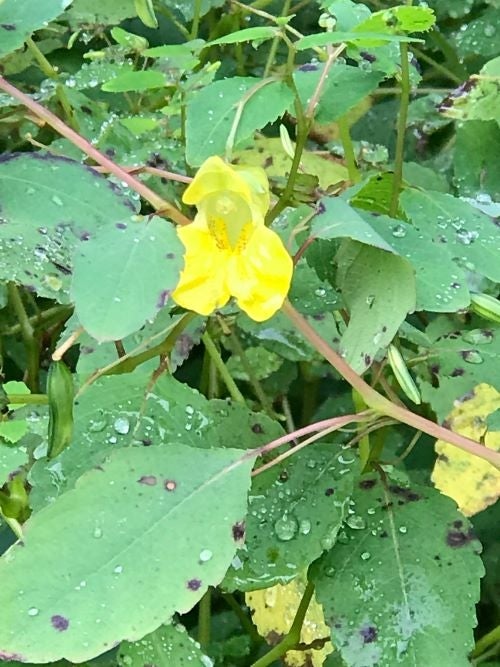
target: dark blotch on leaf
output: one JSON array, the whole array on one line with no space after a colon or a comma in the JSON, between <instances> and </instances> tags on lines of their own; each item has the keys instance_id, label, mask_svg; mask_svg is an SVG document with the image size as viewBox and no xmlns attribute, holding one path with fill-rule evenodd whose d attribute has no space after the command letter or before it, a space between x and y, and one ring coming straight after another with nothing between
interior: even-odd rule
<instances>
[{"instance_id":1,"label":"dark blotch on leaf","mask_svg":"<svg viewBox=\"0 0 500 667\"><path fill-rule=\"evenodd\" d=\"M471 528L467 533L460 530L451 530L447 533L446 540L447 545L453 548L459 548L464 546L468 544L476 538Z\"/></svg>"},{"instance_id":2,"label":"dark blotch on leaf","mask_svg":"<svg viewBox=\"0 0 500 667\"><path fill-rule=\"evenodd\" d=\"M371 63L375 62L377 60L376 56L365 51L364 51L360 53L360 54L363 59L368 62Z\"/></svg>"},{"instance_id":3,"label":"dark blotch on leaf","mask_svg":"<svg viewBox=\"0 0 500 667\"><path fill-rule=\"evenodd\" d=\"M366 366L368 366L370 365L372 360L370 355L366 354L364 356L364 362Z\"/></svg>"},{"instance_id":4,"label":"dark blotch on leaf","mask_svg":"<svg viewBox=\"0 0 500 667\"><path fill-rule=\"evenodd\" d=\"M264 168L267 168L272 166L273 164L273 158L270 156L266 158L264 162Z\"/></svg>"},{"instance_id":5,"label":"dark blotch on leaf","mask_svg":"<svg viewBox=\"0 0 500 667\"><path fill-rule=\"evenodd\" d=\"M127 224L123 222L119 222L115 224L115 227L122 230L127 228Z\"/></svg>"},{"instance_id":6,"label":"dark blotch on leaf","mask_svg":"<svg viewBox=\"0 0 500 667\"><path fill-rule=\"evenodd\" d=\"M90 232L86 231L85 231L80 234L80 239L81 241L85 241L89 240L91 236Z\"/></svg>"},{"instance_id":7,"label":"dark blotch on leaf","mask_svg":"<svg viewBox=\"0 0 500 667\"><path fill-rule=\"evenodd\" d=\"M325 490L325 496L327 496L328 497L333 495L334 493L334 488L330 487Z\"/></svg>"},{"instance_id":8,"label":"dark blotch on leaf","mask_svg":"<svg viewBox=\"0 0 500 667\"><path fill-rule=\"evenodd\" d=\"M252 425L251 430L256 434L260 434L264 432L264 430L260 423L254 423L256 424Z\"/></svg>"},{"instance_id":9,"label":"dark blotch on leaf","mask_svg":"<svg viewBox=\"0 0 500 667\"><path fill-rule=\"evenodd\" d=\"M66 631L69 626L69 620L66 618L60 615L53 615L51 618L51 623L53 627L57 630L61 632Z\"/></svg>"},{"instance_id":10,"label":"dark blotch on leaf","mask_svg":"<svg viewBox=\"0 0 500 667\"><path fill-rule=\"evenodd\" d=\"M160 294L158 298L157 304L157 308L159 308L159 309L164 307L168 299L170 294L170 290L163 290Z\"/></svg>"},{"instance_id":11,"label":"dark blotch on leaf","mask_svg":"<svg viewBox=\"0 0 500 667\"><path fill-rule=\"evenodd\" d=\"M10 24L2 23L0 26L3 29L7 31L14 31L17 29L15 25L14 24Z\"/></svg>"},{"instance_id":12,"label":"dark blotch on leaf","mask_svg":"<svg viewBox=\"0 0 500 667\"><path fill-rule=\"evenodd\" d=\"M326 208L324 204L321 201L317 203L316 208L316 212L318 215L323 214L326 210Z\"/></svg>"},{"instance_id":13,"label":"dark blotch on leaf","mask_svg":"<svg viewBox=\"0 0 500 667\"><path fill-rule=\"evenodd\" d=\"M164 483L164 487L166 491L171 492L176 490L177 484L174 480L165 480Z\"/></svg>"},{"instance_id":14,"label":"dark blotch on leaf","mask_svg":"<svg viewBox=\"0 0 500 667\"><path fill-rule=\"evenodd\" d=\"M151 446L152 442L153 441L149 438L145 438L141 441L144 447L145 446Z\"/></svg>"},{"instance_id":15,"label":"dark blotch on leaf","mask_svg":"<svg viewBox=\"0 0 500 667\"><path fill-rule=\"evenodd\" d=\"M463 375L464 375L465 371L463 368L456 368L450 373L451 377L459 377Z\"/></svg>"},{"instance_id":16,"label":"dark blotch on leaf","mask_svg":"<svg viewBox=\"0 0 500 667\"><path fill-rule=\"evenodd\" d=\"M387 531L384 530L378 535L382 538L387 538L388 536L388 535Z\"/></svg>"},{"instance_id":17,"label":"dark blotch on leaf","mask_svg":"<svg viewBox=\"0 0 500 667\"><path fill-rule=\"evenodd\" d=\"M377 484L376 480L372 479L366 479L359 482L359 488L366 490L368 490L372 488Z\"/></svg>"},{"instance_id":18,"label":"dark blotch on leaf","mask_svg":"<svg viewBox=\"0 0 500 667\"><path fill-rule=\"evenodd\" d=\"M377 629L373 626L367 626L360 629L360 634L363 639L363 643L366 644L371 643L377 639Z\"/></svg>"},{"instance_id":19,"label":"dark blotch on leaf","mask_svg":"<svg viewBox=\"0 0 500 667\"><path fill-rule=\"evenodd\" d=\"M245 533L245 523L243 522L236 522L232 527L232 531L233 539L236 541L240 541L244 539Z\"/></svg>"},{"instance_id":20,"label":"dark blotch on leaf","mask_svg":"<svg viewBox=\"0 0 500 667\"><path fill-rule=\"evenodd\" d=\"M23 655L16 653L8 653L0 651L0 660L5 661L10 661L27 662L27 661Z\"/></svg>"},{"instance_id":21,"label":"dark blotch on leaf","mask_svg":"<svg viewBox=\"0 0 500 667\"><path fill-rule=\"evenodd\" d=\"M197 579L192 579L187 582L187 588L192 591L198 591L201 586L201 580Z\"/></svg>"},{"instance_id":22,"label":"dark blotch on leaf","mask_svg":"<svg viewBox=\"0 0 500 667\"><path fill-rule=\"evenodd\" d=\"M400 504L405 504L403 503L418 501L421 497L420 495L414 492L407 488L396 485L389 486L389 491L394 494L401 498Z\"/></svg>"},{"instance_id":23,"label":"dark blotch on leaf","mask_svg":"<svg viewBox=\"0 0 500 667\"><path fill-rule=\"evenodd\" d=\"M316 71L318 70L318 65L311 63L307 63L302 65L298 68L300 72L301 71L305 72Z\"/></svg>"},{"instance_id":24,"label":"dark blotch on leaf","mask_svg":"<svg viewBox=\"0 0 500 667\"><path fill-rule=\"evenodd\" d=\"M138 483L150 486L154 486L157 484L157 480L156 476L152 475L146 475L139 478Z\"/></svg>"},{"instance_id":25,"label":"dark blotch on leaf","mask_svg":"<svg viewBox=\"0 0 500 667\"><path fill-rule=\"evenodd\" d=\"M175 258L176 257L175 253L171 252L170 252L165 255L165 258L171 260Z\"/></svg>"}]
</instances>

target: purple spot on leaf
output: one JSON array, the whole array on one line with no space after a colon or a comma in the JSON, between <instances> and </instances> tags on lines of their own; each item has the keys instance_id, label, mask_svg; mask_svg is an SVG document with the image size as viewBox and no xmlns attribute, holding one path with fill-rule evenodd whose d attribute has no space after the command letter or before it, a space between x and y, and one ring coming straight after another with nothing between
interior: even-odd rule
<instances>
[{"instance_id":1,"label":"purple spot on leaf","mask_svg":"<svg viewBox=\"0 0 500 667\"><path fill-rule=\"evenodd\" d=\"M298 68L300 72L301 71L305 72L316 71L318 70L318 65L311 63L307 63L302 65Z\"/></svg>"},{"instance_id":2,"label":"purple spot on leaf","mask_svg":"<svg viewBox=\"0 0 500 667\"><path fill-rule=\"evenodd\" d=\"M334 493L334 489L331 487L330 487L325 490L325 496L327 496L328 497L333 495Z\"/></svg>"},{"instance_id":3,"label":"purple spot on leaf","mask_svg":"<svg viewBox=\"0 0 500 667\"><path fill-rule=\"evenodd\" d=\"M326 208L323 202L319 201L316 206L316 211L317 215L323 214L326 210Z\"/></svg>"},{"instance_id":4,"label":"purple spot on leaf","mask_svg":"<svg viewBox=\"0 0 500 667\"><path fill-rule=\"evenodd\" d=\"M163 308L165 305L168 299L170 294L170 290L163 290L160 294L156 305L158 309Z\"/></svg>"},{"instance_id":5,"label":"purple spot on leaf","mask_svg":"<svg viewBox=\"0 0 500 667\"><path fill-rule=\"evenodd\" d=\"M245 523L243 522L236 522L232 527L232 531L233 539L236 541L240 541L244 539L245 533Z\"/></svg>"},{"instance_id":6,"label":"purple spot on leaf","mask_svg":"<svg viewBox=\"0 0 500 667\"><path fill-rule=\"evenodd\" d=\"M53 627L60 632L66 631L69 626L69 620L66 618L60 615L53 615L51 618L51 622Z\"/></svg>"},{"instance_id":7,"label":"purple spot on leaf","mask_svg":"<svg viewBox=\"0 0 500 667\"><path fill-rule=\"evenodd\" d=\"M363 639L363 643L366 644L373 642L377 639L377 631L375 627L371 626L366 626L360 630L360 634Z\"/></svg>"},{"instance_id":8,"label":"purple spot on leaf","mask_svg":"<svg viewBox=\"0 0 500 667\"><path fill-rule=\"evenodd\" d=\"M16 26L12 24L10 24L2 23L1 25L0 23L0 27L7 31L14 31L16 30Z\"/></svg>"},{"instance_id":9,"label":"purple spot on leaf","mask_svg":"<svg viewBox=\"0 0 500 667\"><path fill-rule=\"evenodd\" d=\"M198 591L200 587L202 582L198 579L192 579L187 582L187 588L192 591Z\"/></svg>"},{"instance_id":10,"label":"purple spot on leaf","mask_svg":"<svg viewBox=\"0 0 500 667\"><path fill-rule=\"evenodd\" d=\"M115 227L122 230L127 228L127 224L123 222L119 222L115 224Z\"/></svg>"},{"instance_id":11,"label":"purple spot on leaf","mask_svg":"<svg viewBox=\"0 0 500 667\"><path fill-rule=\"evenodd\" d=\"M256 434L260 434L264 432L264 430L260 423L255 423L251 428L252 432Z\"/></svg>"}]
</instances>

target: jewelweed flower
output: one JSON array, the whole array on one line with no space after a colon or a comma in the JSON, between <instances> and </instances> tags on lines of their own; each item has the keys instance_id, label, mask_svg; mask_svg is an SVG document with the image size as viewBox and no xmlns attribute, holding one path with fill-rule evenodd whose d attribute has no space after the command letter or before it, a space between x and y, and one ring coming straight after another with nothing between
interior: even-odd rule
<instances>
[{"instance_id":1,"label":"jewelweed flower","mask_svg":"<svg viewBox=\"0 0 500 667\"><path fill-rule=\"evenodd\" d=\"M260 168L228 165L220 157L210 157L202 165L183 195L184 203L197 206L197 213L193 222L176 230L185 248L185 264L178 284L172 295L178 305L203 315L208 315L228 302L234 296L238 306L256 321L263 321L269 318L281 307L289 289L293 270L293 262L278 235L264 225L264 217L269 207L269 184L264 170Z\"/></svg>"}]
</instances>

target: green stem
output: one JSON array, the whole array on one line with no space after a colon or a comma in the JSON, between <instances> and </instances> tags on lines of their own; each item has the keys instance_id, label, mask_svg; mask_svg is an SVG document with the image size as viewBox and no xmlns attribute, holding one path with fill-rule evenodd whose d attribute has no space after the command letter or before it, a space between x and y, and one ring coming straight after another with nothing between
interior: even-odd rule
<instances>
[{"instance_id":1,"label":"green stem","mask_svg":"<svg viewBox=\"0 0 500 667\"><path fill-rule=\"evenodd\" d=\"M401 94L397 128L397 136L394 167L394 172L391 199L389 213L390 217L396 217L398 209L400 190L403 178L403 166L405 139L410 93L410 80L408 54L408 46L405 42L400 44L401 66Z\"/></svg>"},{"instance_id":2,"label":"green stem","mask_svg":"<svg viewBox=\"0 0 500 667\"><path fill-rule=\"evenodd\" d=\"M308 581L305 591L298 608L290 630L284 639L260 659L253 663L252 667L267 667L280 658L300 643L300 636L305 617L314 592L314 584Z\"/></svg>"},{"instance_id":3,"label":"green stem","mask_svg":"<svg viewBox=\"0 0 500 667\"><path fill-rule=\"evenodd\" d=\"M7 399L9 404L48 404L48 398L47 394L8 394Z\"/></svg>"},{"instance_id":4,"label":"green stem","mask_svg":"<svg viewBox=\"0 0 500 667\"><path fill-rule=\"evenodd\" d=\"M273 39L265 66L263 78L266 78L269 74L274 63L281 36L278 36ZM282 10L280 16L283 17L287 16L289 13L291 4L291 0L284 0Z\"/></svg>"},{"instance_id":5,"label":"green stem","mask_svg":"<svg viewBox=\"0 0 500 667\"><path fill-rule=\"evenodd\" d=\"M462 79L453 73L452 71L442 64L438 62L419 49L412 45L411 49L414 54L420 59L432 66L436 70L448 79L456 84L462 83Z\"/></svg>"},{"instance_id":6,"label":"green stem","mask_svg":"<svg viewBox=\"0 0 500 667\"><path fill-rule=\"evenodd\" d=\"M262 639L248 616L242 607L237 601L232 594L226 593L221 593L221 596L238 618L242 627L253 643L258 644L262 643Z\"/></svg>"},{"instance_id":7,"label":"green stem","mask_svg":"<svg viewBox=\"0 0 500 667\"><path fill-rule=\"evenodd\" d=\"M190 39L193 40L197 39L198 35L199 26L200 22L201 8L202 0L194 0L192 29L191 27Z\"/></svg>"},{"instance_id":8,"label":"green stem","mask_svg":"<svg viewBox=\"0 0 500 667\"><path fill-rule=\"evenodd\" d=\"M211 632L211 601L212 593L210 588L209 588L199 602L198 611L198 640L202 649L206 648L210 642Z\"/></svg>"},{"instance_id":9,"label":"green stem","mask_svg":"<svg viewBox=\"0 0 500 667\"><path fill-rule=\"evenodd\" d=\"M14 283L9 282L7 286L8 296L10 305L16 316L20 325L21 333L26 352L27 362L27 379L26 383L32 393L36 393L38 389L39 357L39 346L34 334L34 329L24 307L19 289Z\"/></svg>"},{"instance_id":10,"label":"green stem","mask_svg":"<svg viewBox=\"0 0 500 667\"><path fill-rule=\"evenodd\" d=\"M343 147L345 159L348 171L349 178L352 184L358 183L360 180L360 174L357 167L355 153L353 143L350 134L350 128L346 116L344 116L337 121L340 137Z\"/></svg>"},{"instance_id":11,"label":"green stem","mask_svg":"<svg viewBox=\"0 0 500 667\"><path fill-rule=\"evenodd\" d=\"M56 306L43 311L39 314L29 317L29 321L34 329L40 328L43 324L45 326L63 321L73 313L73 306ZM7 336L18 335L21 331L21 326L19 323L0 331L0 335Z\"/></svg>"},{"instance_id":12,"label":"green stem","mask_svg":"<svg viewBox=\"0 0 500 667\"><path fill-rule=\"evenodd\" d=\"M36 44L30 36L26 40L26 45L28 49L38 64L42 72L48 77L54 79L58 79L58 73L44 55Z\"/></svg>"},{"instance_id":13,"label":"green stem","mask_svg":"<svg viewBox=\"0 0 500 667\"><path fill-rule=\"evenodd\" d=\"M358 445L360 461L360 467L362 471L365 470L371 456L370 438L368 434L360 438ZM353 388L352 393L353 402L356 412L360 412L367 409L367 407L363 399L357 391ZM358 431L363 431L363 425L359 425Z\"/></svg>"},{"instance_id":14,"label":"green stem","mask_svg":"<svg viewBox=\"0 0 500 667\"><path fill-rule=\"evenodd\" d=\"M213 362L226 386L229 393L234 401L244 405L246 404L244 396L243 396L229 372L215 344L209 334L206 331L201 338L206 350Z\"/></svg>"},{"instance_id":15,"label":"green stem","mask_svg":"<svg viewBox=\"0 0 500 667\"><path fill-rule=\"evenodd\" d=\"M363 380L349 365L316 331L309 323L287 300L283 306L282 311L291 321L306 339L337 371L350 385L358 391L369 408L415 428L437 439L443 440L461 449L482 459L487 460L500 469L500 454L460 434L456 433L402 407L393 403L379 393Z\"/></svg>"},{"instance_id":16,"label":"green stem","mask_svg":"<svg viewBox=\"0 0 500 667\"><path fill-rule=\"evenodd\" d=\"M256 376L238 337L233 329L230 336L234 354L239 357L243 369L248 376L251 385L264 411L270 418L275 419L276 416L273 410L271 401L264 391L260 382Z\"/></svg>"},{"instance_id":17,"label":"green stem","mask_svg":"<svg viewBox=\"0 0 500 667\"><path fill-rule=\"evenodd\" d=\"M496 627L485 635L484 635L477 641L474 649L471 657L477 657L481 655L491 646L495 644L500 642L500 625L497 625Z\"/></svg>"}]
</instances>

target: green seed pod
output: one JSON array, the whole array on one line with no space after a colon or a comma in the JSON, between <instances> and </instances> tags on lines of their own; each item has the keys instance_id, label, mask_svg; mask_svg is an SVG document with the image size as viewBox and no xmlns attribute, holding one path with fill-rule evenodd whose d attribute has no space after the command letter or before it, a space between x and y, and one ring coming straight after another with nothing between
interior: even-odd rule
<instances>
[{"instance_id":1,"label":"green seed pod","mask_svg":"<svg viewBox=\"0 0 500 667\"><path fill-rule=\"evenodd\" d=\"M59 455L71 442L73 430L73 410L74 390L72 374L63 361L53 361L49 369L47 383L47 391L49 404L48 451L48 458L51 459Z\"/></svg>"},{"instance_id":2,"label":"green seed pod","mask_svg":"<svg viewBox=\"0 0 500 667\"><path fill-rule=\"evenodd\" d=\"M154 11L153 4L152 0L134 0L135 8L138 16L145 26L152 28L158 28L158 22Z\"/></svg>"},{"instance_id":3,"label":"green seed pod","mask_svg":"<svg viewBox=\"0 0 500 667\"><path fill-rule=\"evenodd\" d=\"M391 368L398 383L405 394L411 401L418 405L421 403L421 397L418 389L411 375L410 374L403 358L397 347L391 344L388 349L387 355Z\"/></svg>"},{"instance_id":4,"label":"green seed pod","mask_svg":"<svg viewBox=\"0 0 500 667\"><path fill-rule=\"evenodd\" d=\"M500 323L500 301L492 296L482 293L471 294L471 309L479 315L488 320L496 323Z\"/></svg>"}]
</instances>

